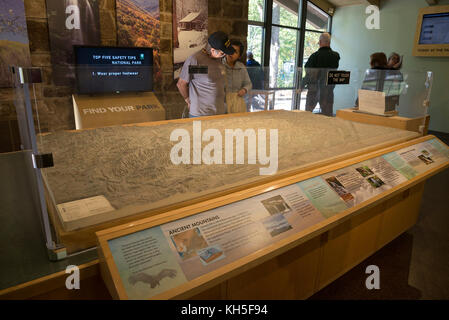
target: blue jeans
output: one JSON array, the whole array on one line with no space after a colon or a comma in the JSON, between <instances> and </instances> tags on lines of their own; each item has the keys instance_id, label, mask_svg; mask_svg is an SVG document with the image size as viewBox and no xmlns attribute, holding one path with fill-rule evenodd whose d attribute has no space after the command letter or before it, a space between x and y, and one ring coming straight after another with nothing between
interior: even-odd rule
<instances>
[{"instance_id":1,"label":"blue jeans","mask_svg":"<svg viewBox=\"0 0 449 320\"><path fill-rule=\"evenodd\" d=\"M196 118L201 116L195 116L189 113L189 118Z\"/></svg>"}]
</instances>

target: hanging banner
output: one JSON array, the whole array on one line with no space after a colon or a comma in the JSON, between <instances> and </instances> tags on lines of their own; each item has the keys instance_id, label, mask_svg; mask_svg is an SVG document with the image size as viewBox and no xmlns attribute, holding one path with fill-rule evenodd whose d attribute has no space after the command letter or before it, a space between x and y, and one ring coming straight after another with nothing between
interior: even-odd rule
<instances>
[{"instance_id":1,"label":"hanging banner","mask_svg":"<svg viewBox=\"0 0 449 320\"><path fill-rule=\"evenodd\" d=\"M13 87L12 75L10 70L10 66L29 66L30 62L29 43L28 38L24 4L24 0L0 0L0 57L0 87Z\"/></svg>"},{"instance_id":2,"label":"hanging banner","mask_svg":"<svg viewBox=\"0 0 449 320\"><path fill-rule=\"evenodd\" d=\"M99 46L101 43L101 38L99 18L99 0L46 0L51 53L51 60L53 68L53 80L56 85L69 85L74 86L75 82L74 61L74 45L88 45Z\"/></svg>"},{"instance_id":3,"label":"hanging banner","mask_svg":"<svg viewBox=\"0 0 449 320\"><path fill-rule=\"evenodd\" d=\"M155 83L162 78L161 74L159 49L160 47L160 19L159 0L116 0L116 10L117 28L118 46L131 47L146 47L153 48L153 63L154 61L153 78Z\"/></svg>"},{"instance_id":4,"label":"hanging banner","mask_svg":"<svg viewBox=\"0 0 449 320\"><path fill-rule=\"evenodd\" d=\"M207 44L208 34L208 4L207 0L173 0L173 39L174 61L174 78L177 79L180 73L184 62L188 57L202 49Z\"/></svg>"}]
</instances>

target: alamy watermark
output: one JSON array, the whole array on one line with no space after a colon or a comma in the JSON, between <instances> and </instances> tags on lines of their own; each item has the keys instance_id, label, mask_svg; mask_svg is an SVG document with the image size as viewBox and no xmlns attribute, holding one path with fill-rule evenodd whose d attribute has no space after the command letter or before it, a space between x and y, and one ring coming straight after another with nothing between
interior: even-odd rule
<instances>
[{"instance_id":1,"label":"alamy watermark","mask_svg":"<svg viewBox=\"0 0 449 320\"><path fill-rule=\"evenodd\" d=\"M379 30L380 28L380 12L379 7L374 5L369 5L371 6L366 7L365 14L369 15L366 19L365 24L366 28L370 30L374 29Z\"/></svg>"},{"instance_id":2,"label":"alamy watermark","mask_svg":"<svg viewBox=\"0 0 449 320\"><path fill-rule=\"evenodd\" d=\"M374 265L370 265L366 267L365 273L371 275L366 278L365 285L368 290L376 289L379 290L380 288L380 271L378 266Z\"/></svg>"},{"instance_id":3,"label":"alamy watermark","mask_svg":"<svg viewBox=\"0 0 449 320\"><path fill-rule=\"evenodd\" d=\"M79 289L80 289L80 271L78 267L74 265L70 265L66 267L65 273L70 274L72 275L68 276L65 282L66 287L68 290Z\"/></svg>"},{"instance_id":4,"label":"alamy watermark","mask_svg":"<svg viewBox=\"0 0 449 320\"><path fill-rule=\"evenodd\" d=\"M245 140L248 141L247 146L247 164L258 164L264 166L259 168L260 175L271 175L276 173L278 168L278 129L270 129L268 133L266 129L258 129L257 132L253 129L225 129L224 134L224 140L221 132L217 129L208 129L202 132L201 125L201 121L193 121L193 130L192 145L189 131L185 129L177 129L173 130L170 136L170 141L177 142L172 148L170 154L170 158L173 164L177 165L182 164L223 164L223 151L224 153L224 164L234 164L234 148L235 150L235 164L245 164ZM267 154L267 133L269 136L269 154ZM202 142L208 143L203 147Z\"/></svg>"},{"instance_id":5,"label":"alamy watermark","mask_svg":"<svg viewBox=\"0 0 449 320\"><path fill-rule=\"evenodd\" d=\"M65 25L68 30L76 29L80 30L80 10L78 6L76 5L68 5L66 8L66 14L70 16L66 17Z\"/></svg>"}]
</instances>

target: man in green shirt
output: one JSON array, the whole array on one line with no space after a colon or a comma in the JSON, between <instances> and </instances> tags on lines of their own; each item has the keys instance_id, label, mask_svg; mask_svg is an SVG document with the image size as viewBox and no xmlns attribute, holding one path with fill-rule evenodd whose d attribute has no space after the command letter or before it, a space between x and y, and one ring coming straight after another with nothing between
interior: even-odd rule
<instances>
[{"instance_id":1,"label":"man in green shirt","mask_svg":"<svg viewBox=\"0 0 449 320\"><path fill-rule=\"evenodd\" d=\"M305 65L306 71L306 76L304 80L308 90L306 101L306 111L312 112L319 101L322 114L329 116L333 116L333 108L334 96L333 92L335 85L327 85L327 71L334 69L338 69L339 65L340 55L330 48L331 37L329 33L322 33L319 40L320 49L311 55Z\"/></svg>"}]
</instances>

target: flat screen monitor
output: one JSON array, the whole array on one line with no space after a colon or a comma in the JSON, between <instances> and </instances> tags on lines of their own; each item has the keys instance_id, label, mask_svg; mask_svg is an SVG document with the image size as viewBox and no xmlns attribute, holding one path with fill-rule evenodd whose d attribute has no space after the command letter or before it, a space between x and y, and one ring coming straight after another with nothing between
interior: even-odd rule
<instances>
[{"instance_id":1,"label":"flat screen monitor","mask_svg":"<svg viewBox=\"0 0 449 320\"><path fill-rule=\"evenodd\" d=\"M153 87L153 48L121 47L103 47L81 46L75 46L76 73L78 93L83 94L106 93L135 92L152 91Z\"/></svg>"},{"instance_id":2,"label":"flat screen monitor","mask_svg":"<svg viewBox=\"0 0 449 320\"><path fill-rule=\"evenodd\" d=\"M449 12L444 13L428 14L423 15L422 25L421 30L419 44L449 44Z\"/></svg>"}]
</instances>

